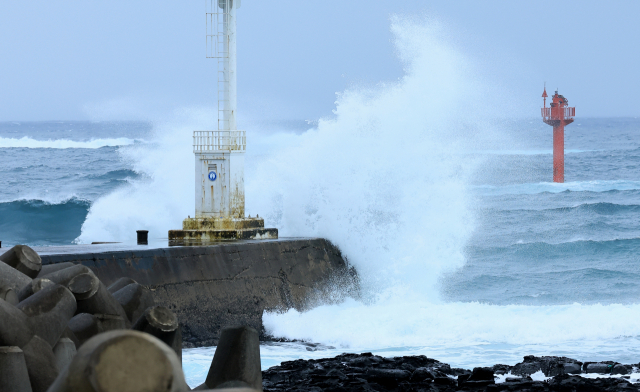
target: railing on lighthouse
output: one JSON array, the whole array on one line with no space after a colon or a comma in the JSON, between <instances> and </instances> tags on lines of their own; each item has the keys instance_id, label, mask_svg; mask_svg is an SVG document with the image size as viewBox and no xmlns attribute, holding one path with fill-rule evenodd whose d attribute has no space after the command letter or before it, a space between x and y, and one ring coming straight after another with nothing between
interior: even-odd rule
<instances>
[{"instance_id":1,"label":"railing on lighthouse","mask_svg":"<svg viewBox=\"0 0 640 392\"><path fill-rule=\"evenodd\" d=\"M575 115L575 107L563 107L557 108L545 107L541 109L541 113L544 120L567 120L572 119ZM561 113L553 113L557 111L555 110L563 112Z\"/></svg>"},{"instance_id":2,"label":"railing on lighthouse","mask_svg":"<svg viewBox=\"0 0 640 392\"><path fill-rule=\"evenodd\" d=\"M220 151L246 151L246 131L194 131L193 140L193 152L198 153Z\"/></svg>"}]
</instances>

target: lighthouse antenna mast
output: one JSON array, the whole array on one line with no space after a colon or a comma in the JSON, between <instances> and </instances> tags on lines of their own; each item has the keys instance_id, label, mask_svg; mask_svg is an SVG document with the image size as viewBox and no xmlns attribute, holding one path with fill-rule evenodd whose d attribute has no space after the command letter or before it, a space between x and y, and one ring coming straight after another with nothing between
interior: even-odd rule
<instances>
[{"instance_id":1,"label":"lighthouse antenna mast","mask_svg":"<svg viewBox=\"0 0 640 392\"><path fill-rule=\"evenodd\" d=\"M218 130L223 131L237 130L236 116L237 104L236 48L236 11L240 6L240 0L206 0L207 38L207 58L217 59L217 92Z\"/></svg>"}]
</instances>

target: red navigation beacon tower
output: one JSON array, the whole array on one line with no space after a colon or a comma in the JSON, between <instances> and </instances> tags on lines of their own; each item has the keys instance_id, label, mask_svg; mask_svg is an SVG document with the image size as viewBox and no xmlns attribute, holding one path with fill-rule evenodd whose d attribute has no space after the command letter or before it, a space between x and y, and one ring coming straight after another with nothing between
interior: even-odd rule
<instances>
[{"instance_id":1,"label":"red navigation beacon tower","mask_svg":"<svg viewBox=\"0 0 640 392\"><path fill-rule=\"evenodd\" d=\"M574 121L575 111L575 107L568 107L568 100L556 91L552 97L552 101L549 108L546 107L546 100L547 99L546 86L542 95L544 101L543 108L541 109L543 120L546 124L553 126L553 181L559 183L564 183L564 127Z\"/></svg>"}]
</instances>

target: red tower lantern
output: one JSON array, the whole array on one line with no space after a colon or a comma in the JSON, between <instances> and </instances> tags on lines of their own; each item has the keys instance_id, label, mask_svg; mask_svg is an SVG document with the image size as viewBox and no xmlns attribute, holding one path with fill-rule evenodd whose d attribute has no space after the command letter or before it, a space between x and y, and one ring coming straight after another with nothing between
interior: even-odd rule
<instances>
[{"instance_id":1,"label":"red tower lantern","mask_svg":"<svg viewBox=\"0 0 640 392\"><path fill-rule=\"evenodd\" d=\"M546 100L547 99L546 86L542 95L543 99L543 108L541 109L543 120L546 124L553 126L553 182L564 183L564 126L573 122L575 114L575 107L568 107L568 100L556 91L552 97L552 101L549 108L546 107Z\"/></svg>"}]
</instances>

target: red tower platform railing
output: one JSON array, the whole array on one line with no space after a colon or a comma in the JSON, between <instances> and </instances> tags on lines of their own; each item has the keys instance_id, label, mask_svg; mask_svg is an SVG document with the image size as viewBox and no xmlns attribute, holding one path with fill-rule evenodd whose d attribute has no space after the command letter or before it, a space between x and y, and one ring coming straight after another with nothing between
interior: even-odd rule
<instances>
[{"instance_id":1,"label":"red tower platform railing","mask_svg":"<svg viewBox=\"0 0 640 392\"><path fill-rule=\"evenodd\" d=\"M558 109L562 109L562 116L558 116L558 117L562 117L564 120L568 120L573 118L574 116L575 118L575 107L563 107L565 108L560 108ZM548 108L544 107L546 108L541 108L541 112L542 114L543 120L548 120L555 119L553 115L552 114L552 108L550 107Z\"/></svg>"}]
</instances>

